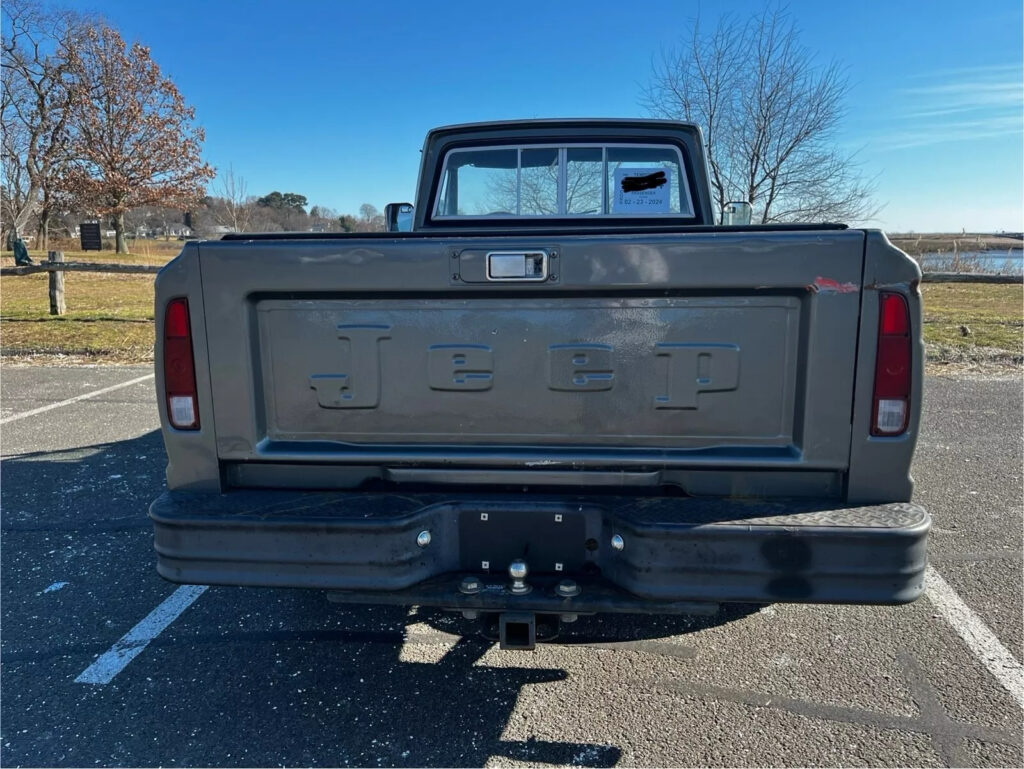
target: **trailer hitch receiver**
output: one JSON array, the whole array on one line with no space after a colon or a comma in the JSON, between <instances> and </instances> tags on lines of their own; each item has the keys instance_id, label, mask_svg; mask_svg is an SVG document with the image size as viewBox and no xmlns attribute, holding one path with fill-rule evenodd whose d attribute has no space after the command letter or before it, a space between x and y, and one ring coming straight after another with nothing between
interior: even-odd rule
<instances>
[{"instance_id":1,"label":"trailer hitch receiver","mask_svg":"<svg viewBox=\"0 0 1024 769\"><path fill-rule=\"evenodd\" d=\"M499 644L501 650L534 650L536 643L536 618L533 612L502 612L499 617Z\"/></svg>"}]
</instances>

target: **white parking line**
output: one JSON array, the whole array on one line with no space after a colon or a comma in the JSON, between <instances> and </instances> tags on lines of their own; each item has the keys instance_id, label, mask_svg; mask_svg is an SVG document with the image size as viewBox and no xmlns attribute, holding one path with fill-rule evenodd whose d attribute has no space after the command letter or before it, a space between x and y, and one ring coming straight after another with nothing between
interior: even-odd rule
<instances>
[{"instance_id":1,"label":"white parking line","mask_svg":"<svg viewBox=\"0 0 1024 769\"><path fill-rule=\"evenodd\" d=\"M108 683L158 635L207 590L207 586L185 585L180 587L152 611L108 650L98 658L76 678L74 682L103 685Z\"/></svg>"},{"instance_id":2,"label":"white parking line","mask_svg":"<svg viewBox=\"0 0 1024 769\"><path fill-rule=\"evenodd\" d=\"M65 400L27 411L19 413L0 419L0 425L23 419L29 417L71 404L130 386L153 378L155 374L151 373L122 383L93 391Z\"/></svg>"},{"instance_id":3,"label":"white parking line","mask_svg":"<svg viewBox=\"0 0 1024 769\"><path fill-rule=\"evenodd\" d=\"M1024 709L1024 668L979 617L960 597L933 567L927 566L924 579L925 594L945 619L960 636L973 653L1005 689L1013 696L1020 706Z\"/></svg>"}]
</instances>

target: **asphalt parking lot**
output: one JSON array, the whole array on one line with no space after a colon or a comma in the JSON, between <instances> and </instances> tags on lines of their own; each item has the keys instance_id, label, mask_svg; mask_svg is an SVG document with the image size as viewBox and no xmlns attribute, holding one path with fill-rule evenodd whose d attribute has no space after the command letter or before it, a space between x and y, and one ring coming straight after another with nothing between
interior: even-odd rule
<instances>
[{"instance_id":1,"label":"asphalt parking lot","mask_svg":"<svg viewBox=\"0 0 1024 769\"><path fill-rule=\"evenodd\" d=\"M582 618L561 641L530 652L501 652L483 640L458 634L468 624L449 615L405 609L337 606L313 591L212 588L184 593L156 575L146 506L162 490L164 460L149 369L142 367L3 367L1 393L2 655L0 753L4 766L203 765L207 766L730 765L1022 766L1022 752L1022 397L1020 377L928 377L925 422L914 470L919 500L934 515L928 595L907 607L732 606L711 618Z\"/></svg>"}]
</instances>

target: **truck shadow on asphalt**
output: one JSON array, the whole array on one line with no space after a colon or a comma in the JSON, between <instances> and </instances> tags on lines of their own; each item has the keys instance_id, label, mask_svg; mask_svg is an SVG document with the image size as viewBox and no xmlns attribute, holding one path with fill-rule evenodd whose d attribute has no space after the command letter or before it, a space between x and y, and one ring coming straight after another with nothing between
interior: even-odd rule
<instances>
[{"instance_id":1,"label":"truck shadow on asphalt","mask_svg":"<svg viewBox=\"0 0 1024 769\"><path fill-rule=\"evenodd\" d=\"M550 653L509 652L499 665L483 659L495 645L476 634L475 624L451 612L399 607L351 606L328 603L322 591L212 587L116 678L116 699L138 697L141 703L159 701L162 715L151 745L136 744L119 758L126 764L144 765L165 762L168 748L184 764L231 765L233 756L248 766L276 763L405 766L481 766L492 759L599 767L617 765L624 753L617 745L557 738L559 729L570 735L589 732L572 708L583 697L573 673L550 665ZM138 535L149 527L146 511L149 501L162 491L165 458L158 430L130 440L58 451L25 454L4 459L3 526L5 549L56 533L70 534L83 553L105 540L107 553L123 545L124 578L158 582L148 541ZM736 604L711 617L616 615L581 617L555 641L566 652L587 655L590 646L687 659L696 653L683 642L686 634L743 618L759 607ZM117 616L108 641L21 650L22 662L80 656L82 667L154 608L149 602L125 606L122 592L114 590L76 608L94 625ZM96 560L85 567L93 584L104 585L114 565ZM32 623L31 612L7 602L5 620ZM245 702L244 729L226 729L224 718L238 712L239 702ZM99 709L87 708L77 711L86 732L91 720L107 718ZM530 696L527 686L550 684L542 699ZM53 683L41 679L27 688L47 692ZM90 694L88 688L69 683L74 697ZM543 734L543 738L513 739L505 735Z\"/></svg>"},{"instance_id":2,"label":"truck shadow on asphalt","mask_svg":"<svg viewBox=\"0 0 1024 769\"><path fill-rule=\"evenodd\" d=\"M490 655L497 645L476 633L476 624L453 613L421 608L331 605L311 591L272 591L282 595L306 619L324 614L325 630L312 632L317 656L327 655L314 688L307 694L328 697L350 673L346 660L358 658L359 684L342 684L349 694L343 706L367 726L365 735L336 733L341 751L356 751L355 762L377 761L398 766L482 766L496 757L526 762L594 767L615 766L624 754L618 745L550 739L561 727L568 735L592 731L579 722L578 703L587 696L577 673L550 664L552 658L541 645L537 652L507 652L508 657ZM692 658L697 652L679 639L653 640L700 630L745 616L753 607L736 607L713 617L649 617L627 616L583 617L553 645L579 655L573 663L585 665L590 649L632 651L665 657ZM283 631L274 634L281 642L282 666L310 667L309 646L297 644ZM541 696L530 695L529 686L549 685ZM513 735L543 733L543 738L513 739Z\"/></svg>"}]
</instances>

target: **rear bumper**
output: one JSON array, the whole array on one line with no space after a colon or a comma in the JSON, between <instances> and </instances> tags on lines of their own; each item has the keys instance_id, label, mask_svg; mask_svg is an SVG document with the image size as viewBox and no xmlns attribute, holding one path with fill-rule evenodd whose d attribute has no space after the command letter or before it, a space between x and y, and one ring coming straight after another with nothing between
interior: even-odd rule
<instances>
[{"instance_id":1,"label":"rear bumper","mask_svg":"<svg viewBox=\"0 0 1024 769\"><path fill-rule=\"evenodd\" d=\"M906 603L921 595L930 517L919 505L904 503L845 508L830 502L799 500L756 501L657 497L422 495L264 491L237 491L220 495L166 491L151 506L159 573L170 581L186 583L317 588L337 591L336 600L366 603L400 603L495 610L679 612L696 611L703 602ZM534 589L524 597L510 594L505 569L513 556L527 560ZM557 598L554 585L563 576L576 579L583 588L579 597ZM459 580L466 572L481 575L484 590L473 596L458 592ZM430 543L423 548L415 542L420 531L430 532ZM614 534L625 542L621 551L610 546Z\"/></svg>"}]
</instances>

